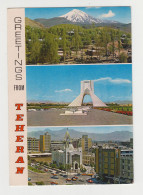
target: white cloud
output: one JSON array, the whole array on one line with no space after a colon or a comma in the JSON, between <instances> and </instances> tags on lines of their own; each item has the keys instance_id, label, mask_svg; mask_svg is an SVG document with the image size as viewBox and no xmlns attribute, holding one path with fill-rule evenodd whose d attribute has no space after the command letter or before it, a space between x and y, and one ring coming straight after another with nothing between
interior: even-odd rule
<instances>
[{"instance_id":1,"label":"white cloud","mask_svg":"<svg viewBox=\"0 0 143 195\"><path fill-rule=\"evenodd\" d=\"M72 92L72 90L70 89L64 89L62 90L55 90L56 93L68 92Z\"/></svg>"},{"instance_id":2,"label":"white cloud","mask_svg":"<svg viewBox=\"0 0 143 195\"><path fill-rule=\"evenodd\" d=\"M104 18L102 17L107 18L115 16L115 13L112 12L112 10L108 10L110 11L106 14L102 14L101 17Z\"/></svg>"},{"instance_id":3,"label":"white cloud","mask_svg":"<svg viewBox=\"0 0 143 195\"><path fill-rule=\"evenodd\" d=\"M131 81L127 79L123 79L119 78L113 79L110 77L107 77L103 78L95 79L94 82L99 82L104 81L109 82L115 84L126 84L124 83L128 84L132 82Z\"/></svg>"}]
</instances>

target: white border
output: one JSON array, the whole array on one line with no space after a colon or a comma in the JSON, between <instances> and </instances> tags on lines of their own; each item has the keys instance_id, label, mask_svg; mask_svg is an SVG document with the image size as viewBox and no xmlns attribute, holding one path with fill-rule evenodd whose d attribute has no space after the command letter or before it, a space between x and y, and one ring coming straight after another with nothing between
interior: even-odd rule
<instances>
[{"instance_id":1,"label":"white border","mask_svg":"<svg viewBox=\"0 0 143 195\"><path fill-rule=\"evenodd\" d=\"M39 194L40 193L64 195L68 193L69 194L86 194L90 193L97 194L117 194L115 195L122 194L143 194L143 170L142 166L143 160L143 156L142 152L143 148L143 132L142 128L143 114L143 92L142 88L143 78L143 56L142 52L143 40L143 10L143 1L139 0L74 0L69 0L71 1L63 0L42 0L38 1L34 0L1 0L0 9L0 28L1 26L0 35L0 99L0 126L1 134L0 139L1 157L0 166L1 170L0 179L0 193L10 194L14 195L19 194L23 195L27 193L33 195ZM132 7L132 21L133 51L133 92L134 114L134 148L135 178L135 183L126 185L105 185L83 186L55 186L29 187L9 187L9 174L8 141L8 94L7 85L8 87L7 78L7 18L7 8L12 7L40 7L69 6L73 7L82 6L129 6L130 4Z\"/></svg>"}]
</instances>

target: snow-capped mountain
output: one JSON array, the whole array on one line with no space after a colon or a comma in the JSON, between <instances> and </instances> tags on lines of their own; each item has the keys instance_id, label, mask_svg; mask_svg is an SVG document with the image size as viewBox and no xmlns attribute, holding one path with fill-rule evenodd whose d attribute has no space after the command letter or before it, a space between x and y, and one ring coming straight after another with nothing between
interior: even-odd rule
<instances>
[{"instance_id":1,"label":"snow-capped mountain","mask_svg":"<svg viewBox=\"0 0 143 195\"><path fill-rule=\"evenodd\" d=\"M91 16L82 11L77 9L73 9L73 10L64 15L60 16L61 17L65 18L70 21L72 22L79 23L102 23L103 21L99 19L94 18Z\"/></svg>"},{"instance_id":2,"label":"snow-capped mountain","mask_svg":"<svg viewBox=\"0 0 143 195\"><path fill-rule=\"evenodd\" d=\"M104 20L96 18L93 17L82 11L77 9L73 9L73 10L64 15L60 16L61 18L65 18L70 21L76 23L85 23L89 24L96 23L117 23L116 21Z\"/></svg>"}]
</instances>

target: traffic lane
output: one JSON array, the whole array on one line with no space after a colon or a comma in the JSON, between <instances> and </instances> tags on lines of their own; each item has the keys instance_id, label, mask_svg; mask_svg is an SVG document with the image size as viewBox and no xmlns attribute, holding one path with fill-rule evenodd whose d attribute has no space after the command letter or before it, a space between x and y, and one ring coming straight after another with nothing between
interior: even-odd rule
<instances>
[{"instance_id":1,"label":"traffic lane","mask_svg":"<svg viewBox=\"0 0 143 195\"><path fill-rule=\"evenodd\" d=\"M43 173L37 173L29 170L28 173L28 177L32 178L31 179L31 181L29 182L36 184L34 183L43 181L45 185L51 185L51 182L56 182L60 185L72 184L74 185L85 184L83 185L87 184L91 184L86 181L92 177L89 176L78 176L78 179L75 181L68 181L66 180L67 178L64 178L65 177L58 175L60 174L57 174L58 178L59 179L54 179L50 177L54 176L49 172ZM69 179L70 178L75 177L73 176L68 176ZM82 179L83 181L83 182L79 180Z\"/></svg>"}]
</instances>

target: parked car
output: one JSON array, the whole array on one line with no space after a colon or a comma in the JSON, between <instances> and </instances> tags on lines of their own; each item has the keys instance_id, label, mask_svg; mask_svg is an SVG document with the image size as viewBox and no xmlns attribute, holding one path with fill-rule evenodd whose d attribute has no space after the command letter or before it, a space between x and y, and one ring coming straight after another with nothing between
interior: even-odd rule
<instances>
[{"instance_id":1,"label":"parked car","mask_svg":"<svg viewBox=\"0 0 143 195\"><path fill-rule=\"evenodd\" d=\"M91 178L86 181L89 183L94 183L99 184L99 180L98 182L96 178Z\"/></svg>"},{"instance_id":2,"label":"parked car","mask_svg":"<svg viewBox=\"0 0 143 195\"><path fill-rule=\"evenodd\" d=\"M88 179L87 182L90 183L94 183L92 179Z\"/></svg>"},{"instance_id":3,"label":"parked car","mask_svg":"<svg viewBox=\"0 0 143 195\"><path fill-rule=\"evenodd\" d=\"M52 186L53 185L58 185L58 183L56 182L50 182Z\"/></svg>"},{"instance_id":4,"label":"parked car","mask_svg":"<svg viewBox=\"0 0 143 195\"><path fill-rule=\"evenodd\" d=\"M87 176L87 174L86 173L82 173L82 176Z\"/></svg>"},{"instance_id":5,"label":"parked car","mask_svg":"<svg viewBox=\"0 0 143 195\"><path fill-rule=\"evenodd\" d=\"M94 175L92 174L88 173L90 174L87 174L87 175L92 177Z\"/></svg>"},{"instance_id":6,"label":"parked car","mask_svg":"<svg viewBox=\"0 0 143 195\"><path fill-rule=\"evenodd\" d=\"M67 178L66 181L71 181L71 178Z\"/></svg>"},{"instance_id":7,"label":"parked car","mask_svg":"<svg viewBox=\"0 0 143 195\"><path fill-rule=\"evenodd\" d=\"M72 177L72 181L76 181L77 179L74 177Z\"/></svg>"},{"instance_id":8,"label":"parked car","mask_svg":"<svg viewBox=\"0 0 143 195\"><path fill-rule=\"evenodd\" d=\"M55 179L59 179L59 177L57 176L52 176L51 178Z\"/></svg>"},{"instance_id":9,"label":"parked car","mask_svg":"<svg viewBox=\"0 0 143 195\"><path fill-rule=\"evenodd\" d=\"M80 176L82 174L78 173L74 176Z\"/></svg>"},{"instance_id":10,"label":"parked car","mask_svg":"<svg viewBox=\"0 0 143 195\"><path fill-rule=\"evenodd\" d=\"M64 179L65 178L69 177L67 175L63 175Z\"/></svg>"}]
</instances>

